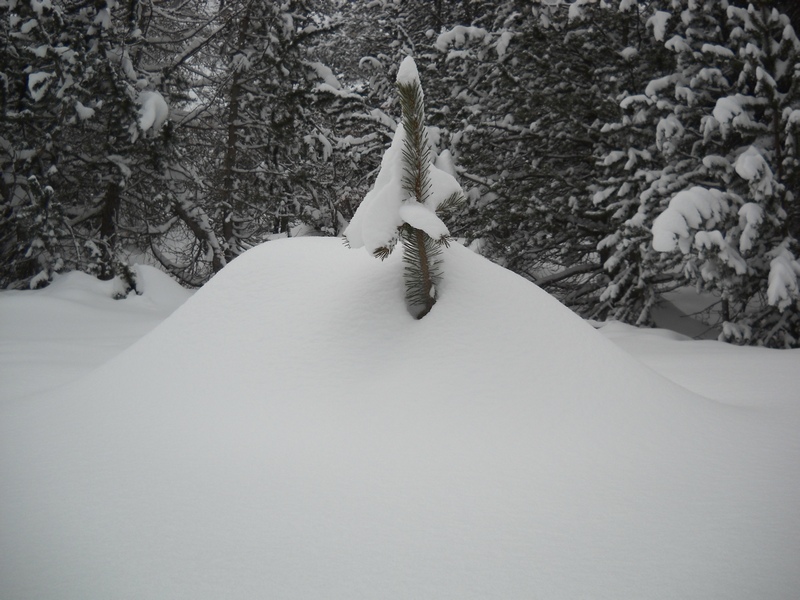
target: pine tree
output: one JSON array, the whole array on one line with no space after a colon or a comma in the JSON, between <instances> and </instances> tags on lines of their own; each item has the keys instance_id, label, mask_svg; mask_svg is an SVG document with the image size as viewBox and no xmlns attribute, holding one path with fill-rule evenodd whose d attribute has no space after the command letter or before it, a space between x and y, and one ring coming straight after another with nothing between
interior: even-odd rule
<instances>
[{"instance_id":1,"label":"pine tree","mask_svg":"<svg viewBox=\"0 0 800 600\"><path fill-rule=\"evenodd\" d=\"M415 61L407 56L398 72L397 81L402 111L402 121L397 127L392 144L385 154L374 186L364 199L344 234L349 247L363 247L380 259L388 258L398 241L402 241L405 272L406 301L410 312L417 318L422 318L431 310L436 301L438 284L442 276L441 249L449 243L449 230L437 214L448 211L463 200L463 192L454 177L435 166L430 143L424 123L423 93Z\"/></svg>"},{"instance_id":2,"label":"pine tree","mask_svg":"<svg viewBox=\"0 0 800 600\"><path fill-rule=\"evenodd\" d=\"M676 55L676 70L648 85L650 103L659 114L655 138L655 156L661 167L646 193L639 195L654 234L651 247L643 247L640 259L657 254L662 260L661 271L719 298L718 312L723 339L782 347L797 345L800 340L800 322L792 308L798 301L796 273L800 272L791 216L794 196L789 188L797 176L793 145L795 129L791 116L798 105L798 86L794 70L800 46L787 17L766 6L739 8L725 1L665 3L675 27L664 45Z\"/></svg>"}]
</instances>

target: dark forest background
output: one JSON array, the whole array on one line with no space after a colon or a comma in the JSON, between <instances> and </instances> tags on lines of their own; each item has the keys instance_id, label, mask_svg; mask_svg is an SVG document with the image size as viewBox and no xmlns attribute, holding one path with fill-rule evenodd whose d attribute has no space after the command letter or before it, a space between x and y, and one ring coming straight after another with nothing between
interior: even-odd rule
<instances>
[{"instance_id":1,"label":"dark forest background","mask_svg":"<svg viewBox=\"0 0 800 600\"><path fill-rule=\"evenodd\" d=\"M413 55L421 73L433 150L467 190L468 202L451 218L450 231L484 255L543 287L582 316L651 326L654 309L670 291L691 285L715 300L702 318L721 327L724 339L782 347L800 346L798 299L800 216L800 159L797 142L800 125L800 7L795 0L747 2L720 0L350 0L0 0L0 286L11 289L46 285L58 271L79 269L107 279L118 275L135 291L134 262L154 263L187 286L200 286L247 248L280 235L340 235L371 184L400 115L394 79L402 58ZM676 236L671 247L653 246L654 221L666 213L655 230L669 221Z\"/></svg>"}]
</instances>

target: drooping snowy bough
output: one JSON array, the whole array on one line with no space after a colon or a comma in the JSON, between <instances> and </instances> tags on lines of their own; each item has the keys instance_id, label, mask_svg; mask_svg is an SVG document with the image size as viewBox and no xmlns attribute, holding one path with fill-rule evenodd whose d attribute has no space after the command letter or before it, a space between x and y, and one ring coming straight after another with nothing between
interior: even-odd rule
<instances>
[{"instance_id":1,"label":"drooping snowy bough","mask_svg":"<svg viewBox=\"0 0 800 600\"><path fill-rule=\"evenodd\" d=\"M463 201L463 192L455 177L434 165L432 150L424 123L424 97L414 58L406 57L399 68L397 82L402 111L402 122L396 129L392 144L383 156L381 168L372 189L364 198L344 234L347 244L352 248L364 248L374 256L384 260L391 253L398 241L402 239L405 268L406 298L409 310L419 319L430 311L436 300L436 287L441 277L441 249L448 244L449 230L439 215Z\"/></svg>"}]
</instances>

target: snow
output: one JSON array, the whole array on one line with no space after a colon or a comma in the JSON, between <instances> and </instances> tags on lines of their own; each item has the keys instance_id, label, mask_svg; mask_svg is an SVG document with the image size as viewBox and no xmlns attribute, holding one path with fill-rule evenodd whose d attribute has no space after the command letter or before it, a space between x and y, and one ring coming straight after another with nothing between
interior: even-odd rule
<instances>
[{"instance_id":1,"label":"snow","mask_svg":"<svg viewBox=\"0 0 800 600\"><path fill-rule=\"evenodd\" d=\"M686 39L679 35L676 35L672 37L664 44L667 49L675 53L689 53L693 51L691 47L686 40Z\"/></svg>"},{"instance_id":2,"label":"snow","mask_svg":"<svg viewBox=\"0 0 800 600\"><path fill-rule=\"evenodd\" d=\"M23 24L20 28L20 34L26 35L35 28L39 25L38 20L36 19L30 19Z\"/></svg>"},{"instance_id":3,"label":"snow","mask_svg":"<svg viewBox=\"0 0 800 600\"><path fill-rule=\"evenodd\" d=\"M589 0L576 0L569 4L568 15L568 20L571 21L578 19L582 17L584 13L583 6L588 4Z\"/></svg>"},{"instance_id":4,"label":"snow","mask_svg":"<svg viewBox=\"0 0 800 600\"><path fill-rule=\"evenodd\" d=\"M338 79L330 68L324 64L318 61L314 61L306 63L317 75L324 83L329 88L335 90L341 90L342 86Z\"/></svg>"},{"instance_id":5,"label":"snow","mask_svg":"<svg viewBox=\"0 0 800 600\"><path fill-rule=\"evenodd\" d=\"M80 120L85 120L89 119L93 117L95 113L95 109L84 105L80 101L76 101L75 106L76 113L77 113Z\"/></svg>"},{"instance_id":6,"label":"snow","mask_svg":"<svg viewBox=\"0 0 800 600\"><path fill-rule=\"evenodd\" d=\"M711 231L699 231L695 234L694 245L699 250L711 250L716 248L718 253L719 259L735 270L738 275L743 275L747 273L748 269L746 261L744 260L721 232L716 229ZM705 280L710 280L717 279L719 275L716 265L711 261L706 261L700 268L701 274Z\"/></svg>"},{"instance_id":7,"label":"snow","mask_svg":"<svg viewBox=\"0 0 800 600\"><path fill-rule=\"evenodd\" d=\"M653 248L660 252L670 252L679 247L684 254L688 253L692 243L693 236L691 230L695 230L705 227L714 227L719 220L727 206L721 191L695 186L689 189L679 192L671 199L668 208L655 219L652 226L653 240Z\"/></svg>"},{"instance_id":8,"label":"snow","mask_svg":"<svg viewBox=\"0 0 800 600\"><path fill-rule=\"evenodd\" d=\"M416 64L414 60L411 56L407 56L401 63L397 75L396 80L398 84L407 85L413 84L415 83L420 85L420 79Z\"/></svg>"},{"instance_id":9,"label":"snow","mask_svg":"<svg viewBox=\"0 0 800 600\"><path fill-rule=\"evenodd\" d=\"M445 149L436 157L434 164L440 170L448 174L456 181L457 171L455 165L455 160L452 154L449 150Z\"/></svg>"},{"instance_id":10,"label":"snow","mask_svg":"<svg viewBox=\"0 0 800 600\"><path fill-rule=\"evenodd\" d=\"M658 149L668 155L673 154L677 149L681 139L684 134L684 128L679 119L673 115L669 115L661 119L658 124L656 130L656 144Z\"/></svg>"},{"instance_id":11,"label":"snow","mask_svg":"<svg viewBox=\"0 0 800 600\"><path fill-rule=\"evenodd\" d=\"M701 52L704 54L711 54L719 57L723 59L731 59L735 58L734 52L729 48L715 44L705 43L702 45Z\"/></svg>"},{"instance_id":12,"label":"snow","mask_svg":"<svg viewBox=\"0 0 800 600\"><path fill-rule=\"evenodd\" d=\"M725 404L747 408L764 408L795 407L798 401L796 387L789 379L789 373L799 365L800 351L776 351L755 347L741 347L710 340L695 341L683 335L661 329L644 330L617 322L602 324L603 335L643 363L676 383L701 395Z\"/></svg>"},{"instance_id":13,"label":"snow","mask_svg":"<svg viewBox=\"0 0 800 600\"><path fill-rule=\"evenodd\" d=\"M750 186L751 192L756 199L762 200L773 196L773 174L769 166L759 150L755 146L751 146L737 157L734 167L737 174L741 177L749 182Z\"/></svg>"},{"instance_id":14,"label":"snow","mask_svg":"<svg viewBox=\"0 0 800 600\"><path fill-rule=\"evenodd\" d=\"M165 99L158 91L142 91L139 95L137 101L140 106L139 113L139 124L142 130L146 132L151 129L158 131L168 118L169 114L169 108Z\"/></svg>"},{"instance_id":15,"label":"snow","mask_svg":"<svg viewBox=\"0 0 800 600\"><path fill-rule=\"evenodd\" d=\"M384 155L380 170L372 189L364 198L344 234L350 248L364 248L371 254L382 248L392 248L396 242L399 228L404 222L427 231L426 226L439 233L446 232L446 228L434 211L439 205L454 193L460 193L461 187L453 176L431 163L428 167L430 190L424 206L418 204L403 187L404 170L402 156L406 133L404 127L398 125L391 145ZM418 227L415 223L425 224L425 227ZM419 207L405 207L411 203ZM418 209L424 209L425 215Z\"/></svg>"},{"instance_id":16,"label":"snow","mask_svg":"<svg viewBox=\"0 0 800 600\"><path fill-rule=\"evenodd\" d=\"M466 43L467 39L474 40L481 40L486 38L489 34L485 29L473 26L463 26L459 25L441 33L437 37L434 47L438 50L442 52L446 51L450 45L462 46Z\"/></svg>"},{"instance_id":17,"label":"snow","mask_svg":"<svg viewBox=\"0 0 800 600\"><path fill-rule=\"evenodd\" d=\"M512 32L504 31L500 35L495 45L495 49L498 56L501 60L506 54L509 45L513 36Z\"/></svg>"},{"instance_id":18,"label":"snow","mask_svg":"<svg viewBox=\"0 0 800 600\"><path fill-rule=\"evenodd\" d=\"M32 99L36 102L40 101L48 89L50 84L50 80L54 77L54 73L42 72L37 72L29 74L28 78L28 89Z\"/></svg>"},{"instance_id":19,"label":"snow","mask_svg":"<svg viewBox=\"0 0 800 600\"><path fill-rule=\"evenodd\" d=\"M111 16L109 8L103 8L98 11L93 23L99 25L103 29L111 29Z\"/></svg>"},{"instance_id":20,"label":"snow","mask_svg":"<svg viewBox=\"0 0 800 600\"><path fill-rule=\"evenodd\" d=\"M674 83L675 79L676 79L674 75L668 75L663 77L650 81L646 87L645 92L645 96L652 98L658 95Z\"/></svg>"},{"instance_id":21,"label":"snow","mask_svg":"<svg viewBox=\"0 0 800 600\"><path fill-rule=\"evenodd\" d=\"M346 99L356 99L361 97L357 94L340 88L342 86L334 87L326 83L320 83L315 86L314 90L318 92L323 92Z\"/></svg>"},{"instance_id":22,"label":"snow","mask_svg":"<svg viewBox=\"0 0 800 600\"><path fill-rule=\"evenodd\" d=\"M800 264L789 251L784 249L771 261L768 282L768 301L770 305L776 306L782 311L794 304L798 305L797 300L800 295L798 280L800 276Z\"/></svg>"},{"instance_id":23,"label":"snow","mask_svg":"<svg viewBox=\"0 0 800 600\"><path fill-rule=\"evenodd\" d=\"M789 117L786 121L786 125L787 131L791 125L800 125L800 110L794 109L790 114L789 112Z\"/></svg>"},{"instance_id":24,"label":"snow","mask_svg":"<svg viewBox=\"0 0 800 600\"><path fill-rule=\"evenodd\" d=\"M55 274L53 282L46 288L34 291L8 291L0 293L0 379L3 383L0 397L7 398L22 396L56 387L77 379L109 357L109 353L118 353L155 327L191 295L159 270L139 264L135 268L137 284L143 295L131 294L123 300L114 300L114 295L124 290L119 280L101 281L80 272Z\"/></svg>"},{"instance_id":25,"label":"snow","mask_svg":"<svg viewBox=\"0 0 800 600\"><path fill-rule=\"evenodd\" d=\"M141 340L71 383L30 395L15 392L21 379L46 377L52 368L35 361L41 348L70 360L77 354L69 336L78 335L119 346L114 319L127 331L149 329L154 315L141 307L149 294L114 303L88 280L75 278L69 301L66 290L0 293L3 388L0 410L0 598L409 598L790 598L800 584L796 561L800 548L800 447L796 376L799 352L745 349L610 326L598 332L533 285L455 244L443 252L446 273L433 311L420 322L406 312L399 252L382 264L361 253L347 251L337 239L307 238L269 242L240 256ZM29 371L7 367L15 352L29 353ZM679 382L683 388L642 364L642 360Z\"/></svg>"},{"instance_id":26,"label":"snow","mask_svg":"<svg viewBox=\"0 0 800 600\"><path fill-rule=\"evenodd\" d=\"M380 170L372 189L367 194L359 206L344 234L351 248L365 248L371 255L381 248L392 248L397 238L397 231L404 221L398 212L402 203L410 195L402 186L403 171L402 166L402 155L405 133L404 127L398 126L389 149L384 153Z\"/></svg>"},{"instance_id":27,"label":"snow","mask_svg":"<svg viewBox=\"0 0 800 600\"><path fill-rule=\"evenodd\" d=\"M738 175L744 179L751 182L758 180L766 176L771 177L772 174L765 160L757 148L751 146L737 158L734 167Z\"/></svg>"},{"instance_id":28,"label":"snow","mask_svg":"<svg viewBox=\"0 0 800 600\"><path fill-rule=\"evenodd\" d=\"M415 201L407 201L399 208L399 214L403 221L415 228L423 231L434 239L438 239L449 236L449 230L437 215L429 208L423 204Z\"/></svg>"},{"instance_id":29,"label":"snow","mask_svg":"<svg viewBox=\"0 0 800 600\"><path fill-rule=\"evenodd\" d=\"M740 225L742 232L740 237L739 248L742 253L746 252L753 248L753 244L758 235L758 227L762 223L764 215L763 209L758 204L751 202L747 202L739 210L738 214L740 218Z\"/></svg>"},{"instance_id":30,"label":"snow","mask_svg":"<svg viewBox=\"0 0 800 600\"><path fill-rule=\"evenodd\" d=\"M658 41L664 41L666 31L667 23L671 16L670 12L661 11L657 11L647 20L647 27L652 26L654 38Z\"/></svg>"},{"instance_id":31,"label":"snow","mask_svg":"<svg viewBox=\"0 0 800 600\"><path fill-rule=\"evenodd\" d=\"M747 97L740 94L734 96L719 98L712 113L714 118L719 124L722 135L726 138L730 130L731 126L738 129L747 129L756 126L748 114L745 110L745 104L752 100Z\"/></svg>"},{"instance_id":32,"label":"snow","mask_svg":"<svg viewBox=\"0 0 800 600\"><path fill-rule=\"evenodd\" d=\"M37 15L41 16L44 9L52 9L51 0L31 0L30 4L32 8Z\"/></svg>"}]
</instances>

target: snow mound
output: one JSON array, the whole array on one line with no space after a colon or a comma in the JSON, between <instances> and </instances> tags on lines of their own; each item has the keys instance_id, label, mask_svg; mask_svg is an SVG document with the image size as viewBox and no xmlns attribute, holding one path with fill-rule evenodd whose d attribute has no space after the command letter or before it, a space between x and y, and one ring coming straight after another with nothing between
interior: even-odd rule
<instances>
[{"instance_id":1,"label":"snow mound","mask_svg":"<svg viewBox=\"0 0 800 600\"><path fill-rule=\"evenodd\" d=\"M116 353L116 346L127 347L151 330L191 296L192 292L183 288L163 272L145 265L135 265L133 269L141 296L131 292L121 300L113 299L125 293L125 285L117 278L105 282L79 271L55 275L52 283L42 290L0 291L0 400L26 395L57 387L82 376L87 369L103 363ZM63 350L64 343L69 343L70 355L64 359ZM114 346L110 349L104 338L114 339Z\"/></svg>"},{"instance_id":2,"label":"snow mound","mask_svg":"<svg viewBox=\"0 0 800 600\"><path fill-rule=\"evenodd\" d=\"M0 406L0 598L414 598L789 598L800 583L795 561L800 551L798 444L793 421L719 404L693 395L647 369L533 285L455 244L447 249L438 303L424 319L416 322L405 309L400 252L380 263L331 239L307 238L269 242L240 256L141 341L81 381L58 393Z\"/></svg>"},{"instance_id":3,"label":"snow mound","mask_svg":"<svg viewBox=\"0 0 800 600\"><path fill-rule=\"evenodd\" d=\"M125 286L118 277L108 280L102 280L80 271L72 271L62 274L55 274L51 284L33 294L28 294L28 297L43 296L83 303L96 309L101 309L118 301L144 305L159 310L172 312L194 293L182 287L166 274L158 269L147 265L136 264L132 266L139 295L131 291L123 300L114 300L125 294Z\"/></svg>"}]
</instances>

